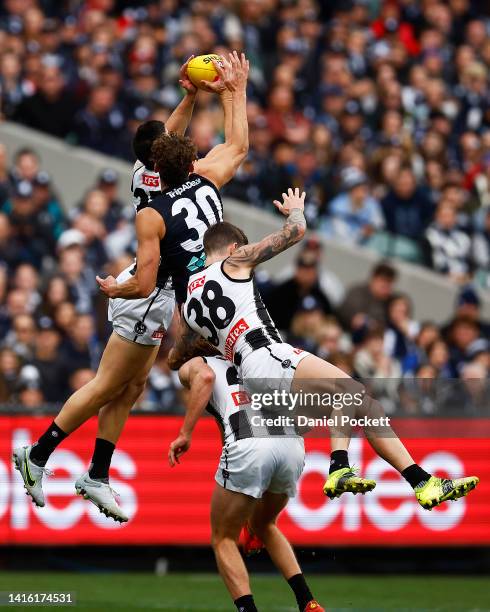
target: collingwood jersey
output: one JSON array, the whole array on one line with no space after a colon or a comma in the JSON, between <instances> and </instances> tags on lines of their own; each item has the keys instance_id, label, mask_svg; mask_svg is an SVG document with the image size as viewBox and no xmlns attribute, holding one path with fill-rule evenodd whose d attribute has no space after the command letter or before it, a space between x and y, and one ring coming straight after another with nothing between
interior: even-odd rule
<instances>
[{"instance_id":1,"label":"collingwood jersey","mask_svg":"<svg viewBox=\"0 0 490 612\"><path fill-rule=\"evenodd\" d=\"M133 171L131 188L132 196L132 202L136 212L147 205L150 201L161 193L160 184L160 178L158 172L150 170L141 162L137 160L133 167Z\"/></svg>"},{"instance_id":2,"label":"collingwood jersey","mask_svg":"<svg viewBox=\"0 0 490 612\"><path fill-rule=\"evenodd\" d=\"M158 274L157 286L163 286L171 278L173 282L177 303L181 305L185 300L188 278L194 272L204 267L205 261L205 255L203 245L203 237L207 228L223 220L223 210L221 198L218 190L212 182L200 175L192 173L182 185L164 190L145 205L139 205L138 210L148 206L154 209L163 217L166 229L164 238L160 243L160 253L161 259Z\"/></svg>"},{"instance_id":3,"label":"collingwood jersey","mask_svg":"<svg viewBox=\"0 0 490 612\"><path fill-rule=\"evenodd\" d=\"M267 427L255 421L254 417L261 416L261 413L253 409L250 397L243 387L237 369L230 361L218 356L202 357L208 365L214 371L215 379L212 396L206 409L216 420L220 428L224 444L238 440L254 437L285 436L297 435L297 431L292 427Z\"/></svg>"},{"instance_id":4,"label":"collingwood jersey","mask_svg":"<svg viewBox=\"0 0 490 612\"><path fill-rule=\"evenodd\" d=\"M254 350L275 343L281 343L282 339L271 319L260 295L253 276L249 279L232 279L223 270L223 261L211 265L201 272L193 275L189 280L186 300L183 310L184 317L189 326L216 347L225 358L239 366L244 357Z\"/></svg>"}]
</instances>

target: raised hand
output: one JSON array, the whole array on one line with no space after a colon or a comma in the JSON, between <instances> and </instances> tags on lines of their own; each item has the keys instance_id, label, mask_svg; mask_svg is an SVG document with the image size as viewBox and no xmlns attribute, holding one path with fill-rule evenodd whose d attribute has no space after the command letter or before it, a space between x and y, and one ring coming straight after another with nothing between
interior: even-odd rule
<instances>
[{"instance_id":1,"label":"raised hand","mask_svg":"<svg viewBox=\"0 0 490 612\"><path fill-rule=\"evenodd\" d=\"M304 208L306 193L304 192L300 193L299 187L294 189L290 188L289 187L287 195L286 193L282 193L283 202L277 201L279 200L274 200L274 204L279 211L286 216L290 216L289 215L292 209L299 209L304 212Z\"/></svg>"},{"instance_id":2,"label":"raised hand","mask_svg":"<svg viewBox=\"0 0 490 612\"><path fill-rule=\"evenodd\" d=\"M190 80L187 74L187 69L189 62L195 57L192 54L188 59L182 66L180 70L180 74L179 83L182 88L186 90L188 94L193 95L197 94L197 88Z\"/></svg>"}]
</instances>

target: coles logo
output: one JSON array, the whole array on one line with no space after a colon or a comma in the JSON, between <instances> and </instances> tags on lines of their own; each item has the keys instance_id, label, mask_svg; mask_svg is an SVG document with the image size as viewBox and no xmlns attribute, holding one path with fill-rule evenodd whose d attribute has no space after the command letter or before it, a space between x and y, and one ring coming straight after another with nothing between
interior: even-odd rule
<instances>
[{"instance_id":1,"label":"coles logo","mask_svg":"<svg viewBox=\"0 0 490 612\"><path fill-rule=\"evenodd\" d=\"M206 275L204 275L189 283L188 287L188 291L190 295L195 289L196 289L203 286L205 282Z\"/></svg>"},{"instance_id":2,"label":"coles logo","mask_svg":"<svg viewBox=\"0 0 490 612\"><path fill-rule=\"evenodd\" d=\"M146 186L151 187L157 188L160 187L160 183L159 176L152 176L147 174L143 174L142 177L143 184Z\"/></svg>"},{"instance_id":3,"label":"coles logo","mask_svg":"<svg viewBox=\"0 0 490 612\"><path fill-rule=\"evenodd\" d=\"M247 392L243 391L232 392L232 398L235 405L236 406L246 405L250 403L251 401L250 397Z\"/></svg>"},{"instance_id":4,"label":"coles logo","mask_svg":"<svg viewBox=\"0 0 490 612\"><path fill-rule=\"evenodd\" d=\"M304 350L303 349L295 348L294 347L293 352L298 355L304 352Z\"/></svg>"},{"instance_id":5,"label":"coles logo","mask_svg":"<svg viewBox=\"0 0 490 612\"><path fill-rule=\"evenodd\" d=\"M233 350L238 339L245 331L249 329L249 326L246 321L242 318L236 323L230 331L226 339L225 344L225 358L231 361L233 356Z\"/></svg>"}]
</instances>

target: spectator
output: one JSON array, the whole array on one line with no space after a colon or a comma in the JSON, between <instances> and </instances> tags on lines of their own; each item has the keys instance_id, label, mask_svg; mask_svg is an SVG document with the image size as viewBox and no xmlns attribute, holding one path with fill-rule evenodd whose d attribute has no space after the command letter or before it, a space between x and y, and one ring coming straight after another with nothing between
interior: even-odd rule
<instances>
[{"instance_id":1,"label":"spectator","mask_svg":"<svg viewBox=\"0 0 490 612\"><path fill-rule=\"evenodd\" d=\"M15 113L14 118L32 128L60 137L65 137L73 130L73 118L75 110L75 103L72 96L67 90L65 86L64 78L58 66L47 63L43 67L40 77L38 90L31 96L24 99Z\"/></svg>"},{"instance_id":2,"label":"spectator","mask_svg":"<svg viewBox=\"0 0 490 612\"><path fill-rule=\"evenodd\" d=\"M412 319L412 305L408 296L401 294L396 294L391 297L387 306L387 327L384 337L384 349L386 354L398 360L401 365L403 373L410 369L416 357L416 351L415 340L419 330L419 324Z\"/></svg>"},{"instance_id":3,"label":"spectator","mask_svg":"<svg viewBox=\"0 0 490 612\"><path fill-rule=\"evenodd\" d=\"M329 204L329 215L320 228L328 235L346 241L360 244L367 241L373 233L383 228L384 224L383 214L378 202L369 193L367 182L367 176L361 171L356 168L347 168L343 173L343 191Z\"/></svg>"},{"instance_id":4,"label":"spectator","mask_svg":"<svg viewBox=\"0 0 490 612\"><path fill-rule=\"evenodd\" d=\"M86 107L80 110L75 117L75 131L79 145L91 148L110 155L116 155L123 146L124 114L117 104L115 99L114 90L110 87L101 85L94 88L90 93Z\"/></svg>"},{"instance_id":5,"label":"spectator","mask_svg":"<svg viewBox=\"0 0 490 612\"><path fill-rule=\"evenodd\" d=\"M376 325L384 327L387 321L387 304L393 293L393 288L397 275L395 270L390 264L382 262L374 267L369 282L355 285L349 290L339 310L339 315L345 328L349 330L358 330Z\"/></svg>"},{"instance_id":6,"label":"spectator","mask_svg":"<svg viewBox=\"0 0 490 612\"><path fill-rule=\"evenodd\" d=\"M63 384L64 380L65 368L59 350L61 340L61 336L54 326L54 323L47 317L42 317L39 321L39 329L35 339L35 347L33 356L30 362L36 369L38 373L40 389L46 402L62 402L67 396L66 384Z\"/></svg>"},{"instance_id":7,"label":"spectator","mask_svg":"<svg viewBox=\"0 0 490 612\"><path fill-rule=\"evenodd\" d=\"M307 297L312 298L324 314L329 314L333 311L329 300L320 287L318 260L316 254L304 250L297 259L293 277L283 282L271 291L266 302L267 307L272 318L280 330L288 330L294 315L301 307L303 300ZM288 307L284 308L286 303Z\"/></svg>"},{"instance_id":8,"label":"spectator","mask_svg":"<svg viewBox=\"0 0 490 612\"><path fill-rule=\"evenodd\" d=\"M410 167L405 166L401 168L398 175L395 179L391 189L381 202L386 222L386 227L389 232L417 241L422 235L432 216L433 208L430 202L422 190L418 188L414 174Z\"/></svg>"},{"instance_id":9,"label":"spectator","mask_svg":"<svg viewBox=\"0 0 490 612\"><path fill-rule=\"evenodd\" d=\"M84 369L95 369L97 363L100 356L99 349L97 341L94 337L94 325L91 315L77 315L69 331L68 336L61 347L61 352L64 368L67 373L66 380L77 370Z\"/></svg>"},{"instance_id":10,"label":"spectator","mask_svg":"<svg viewBox=\"0 0 490 612\"><path fill-rule=\"evenodd\" d=\"M437 209L434 222L428 227L425 235L428 245L428 255L432 268L438 272L449 276L455 281L459 283L468 281L470 273L471 240L467 234L458 229L457 217L453 206L447 202L441 202Z\"/></svg>"}]
</instances>

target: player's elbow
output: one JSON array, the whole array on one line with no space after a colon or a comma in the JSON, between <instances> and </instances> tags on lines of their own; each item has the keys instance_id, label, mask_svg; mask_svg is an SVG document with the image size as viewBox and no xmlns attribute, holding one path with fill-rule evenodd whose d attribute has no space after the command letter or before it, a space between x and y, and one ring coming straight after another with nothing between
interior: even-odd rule
<instances>
[{"instance_id":1,"label":"player's elbow","mask_svg":"<svg viewBox=\"0 0 490 612\"><path fill-rule=\"evenodd\" d=\"M199 380L200 384L204 387L211 387L214 385L215 379L215 375L212 369L208 367L204 367L201 371L199 375Z\"/></svg>"},{"instance_id":2,"label":"player's elbow","mask_svg":"<svg viewBox=\"0 0 490 612\"><path fill-rule=\"evenodd\" d=\"M146 284L144 285L140 285L139 290L139 296L137 297L144 298L148 298L151 294L153 292L154 288L155 287L150 284Z\"/></svg>"}]
</instances>

